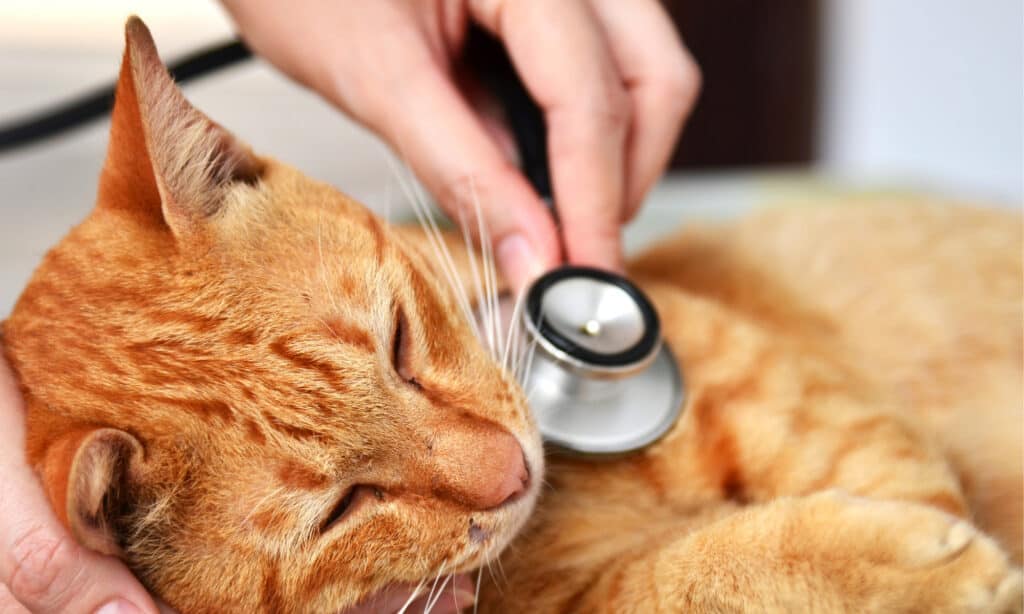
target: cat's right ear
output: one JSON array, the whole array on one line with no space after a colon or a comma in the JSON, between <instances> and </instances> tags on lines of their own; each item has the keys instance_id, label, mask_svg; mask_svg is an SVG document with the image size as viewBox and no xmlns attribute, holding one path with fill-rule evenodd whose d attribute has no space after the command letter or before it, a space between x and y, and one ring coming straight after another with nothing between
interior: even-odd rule
<instances>
[{"instance_id":1,"label":"cat's right ear","mask_svg":"<svg viewBox=\"0 0 1024 614\"><path fill-rule=\"evenodd\" d=\"M178 238L200 232L205 220L219 211L229 191L240 182L251 184L257 182L263 170L263 162L229 132L193 107L183 96L160 59L148 29L140 19L132 16L125 26L126 45L116 91L107 156L100 179L98 206L126 213L142 223L167 228Z\"/></svg>"},{"instance_id":2,"label":"cat's right ear","mask_svg":"<svg viewBox=\"0 0 1024 614\"><path fill-rule=\"evenodd\" d=\"M120 532L127 514L131 511L137 486L141 483L144 453L141 445L135 437L121 430L110 428L92 428L69 433L58 439L49 446L39 470L50 499L60 519L82 545L100 553L117 556L121 554L122 536Z\"/></svg>"}]
</instances>

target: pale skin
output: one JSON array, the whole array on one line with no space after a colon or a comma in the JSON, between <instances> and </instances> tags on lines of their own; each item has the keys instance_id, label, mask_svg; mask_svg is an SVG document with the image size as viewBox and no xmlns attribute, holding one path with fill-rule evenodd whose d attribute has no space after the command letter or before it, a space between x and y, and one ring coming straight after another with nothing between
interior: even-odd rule
<instances>
[{"instance_id":1,"label":"pale skin","mask_svg":"<svg viewBox=\"0 0 1024 614\"><path fill-rule=\"evenodd\" d=\"M481 215L494 243L497 262L512 287L522 287L533 278L563 261L622 270L621 226L636 213L649 189L665 169L678 135L699 91L700 73L657 0L515 0L381 0L370 2L223 0L244 39L263 58L381 136L401 155L443 208L455 218L471 192L479 199ZM24 407L11 372L0 359L0 535L0 614L29 611L44 613L155 613L163 610L120 562L79 547L50 509L38 481L24 459ZM456 62L470 19L502 40L526 86L545 114L554 193L562 229L514 165L510 135L476 88L456 76ZM397 611L410 597L412 587L392 587L351 612ZM463 576L435 606L433 612L453 612L469 603L473 583Z\"/></svg>"}]
</instances>

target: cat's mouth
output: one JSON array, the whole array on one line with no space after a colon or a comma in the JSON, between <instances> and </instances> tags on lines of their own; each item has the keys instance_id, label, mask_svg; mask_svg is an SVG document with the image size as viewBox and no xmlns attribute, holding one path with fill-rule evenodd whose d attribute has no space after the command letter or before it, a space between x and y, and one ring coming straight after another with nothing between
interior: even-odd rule
<instances>
[{"instance_id":1,"label":"cat's mouth","mask_svg":"<svg viewBox=\"0 0 1024 614\"><path fill-rule=\"evenodd\" d=\"M543 472L543 455L540 451L540 445L532 446L524 441L523 450L523 460L526 472L519 491L497 507L469 517L467 532L467 549L474 554L467 558L473 563L468 563L463 572L484 566L496 559L521 530L532 513L539 495Z\"/></svg>"}]
</instances>

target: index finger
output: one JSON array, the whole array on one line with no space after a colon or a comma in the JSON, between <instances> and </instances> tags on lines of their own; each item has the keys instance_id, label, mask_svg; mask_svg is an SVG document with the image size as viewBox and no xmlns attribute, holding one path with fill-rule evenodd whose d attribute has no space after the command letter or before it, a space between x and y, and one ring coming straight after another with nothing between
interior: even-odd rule
<instances>
[{"instance_id":1,"label":"index finger","mask_svg":"<svg viewBox=\"0 0 1024 614\"><path fill-rule=\"evenodd\" d=\"M480 0L471 4L476 19L502 39L525 85L544 112L548 129L548 144L555 200L562 227L562 236L569 262L616 270L623 269L620 224L624 205L625 146L630 123L630 101L599 22L587 3L576 0L569 1L521 0L510 2Z\"/></svg>"}]
</instances>

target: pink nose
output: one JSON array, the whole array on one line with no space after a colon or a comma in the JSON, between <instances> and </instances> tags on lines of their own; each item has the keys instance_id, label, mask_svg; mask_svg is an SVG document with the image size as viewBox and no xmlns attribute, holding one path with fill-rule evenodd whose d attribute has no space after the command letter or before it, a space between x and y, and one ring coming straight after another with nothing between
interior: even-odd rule
<instances>
[{"instance_id":1,"label":"pink nose","mask_svg":"<svg viewBox=\"0 0 1024 614\"><path fill-rule=\"evenodd\" d=\"M437 438L434 449L435 469L435 490L438 495L453 499L473 509L491 509L513 500L527 490L530 477L521 446L514 436L504 430L488 429L485 434L475 429L463 431L459 429Z\"/></svg>"},{"instance_id":2,"label":"pink nose","mask_svg":"<svg viewBox=\"0 0 1024 614\"><path fill-rule=\"evenodd\" d=\"M491 507L496 507L514 500L526 491L530 478L522 450L519 444L515 441L515 445L501 452L504 456L502 476L492 496L488 502L492 503Z\"/></svg>"}]
</instances>

